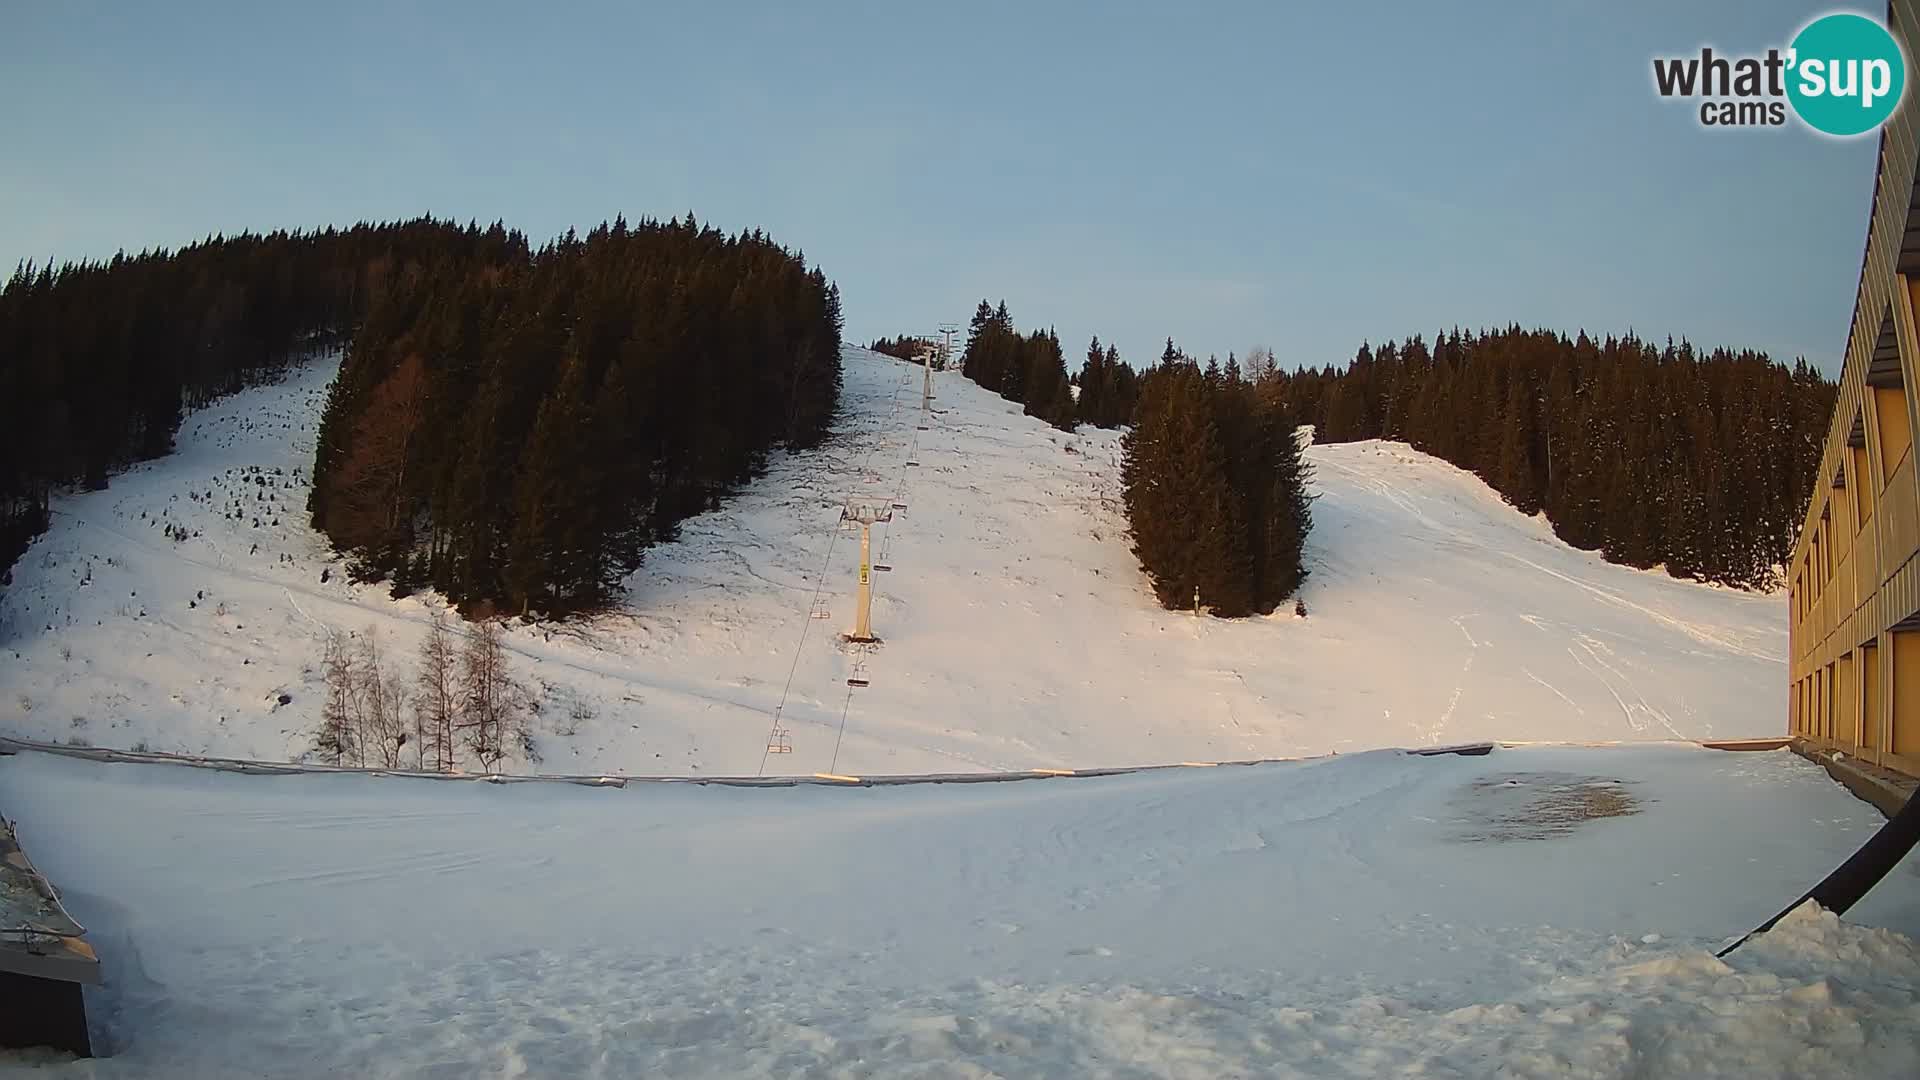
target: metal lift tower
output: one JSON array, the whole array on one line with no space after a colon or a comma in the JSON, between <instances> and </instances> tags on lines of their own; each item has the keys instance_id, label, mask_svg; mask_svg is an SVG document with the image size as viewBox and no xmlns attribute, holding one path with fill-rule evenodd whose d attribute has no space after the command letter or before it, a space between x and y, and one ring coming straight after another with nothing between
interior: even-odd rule
<instances>
[{"instance_id":1,"label":"metal lift tower","mask_svg":"<svg viewBox=\"0 0 1920 1080\"><path fill-rule=\"evenodd\" d=\"M849 642L872 643L879 641L872 633L870 619L872 561L871 556L871 525L891 521L891 505L860 502L850 502L843 508L842 520L859 522L861 529L861 542L857 600L856 626L846 637Z\"/></svg>"}]
</instances>

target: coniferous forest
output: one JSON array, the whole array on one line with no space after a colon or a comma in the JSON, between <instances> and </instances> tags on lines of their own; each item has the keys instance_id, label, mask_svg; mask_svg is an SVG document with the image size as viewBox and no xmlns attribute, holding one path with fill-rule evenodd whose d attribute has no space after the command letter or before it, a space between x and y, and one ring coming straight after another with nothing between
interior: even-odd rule
<instances>
[{"instance_id":1,"label":"coniferous forest","mask_svg":"<svg viewBox=\"0 0 1920 1080\"><path fill-rule=\"evenodd\" d=\"M1079 419L1059 339L1051 330L1020 334L1015 328L1004 300L995 309L983 298L972 318L962 359L963 376L1013 402L1024 404L1023 412L1064 430L1072 430Z\"/></svg>"},{"instance_id":2,"label":"coniferous forest","mask_svg":"<svg viewBox=\"0 0 1920 1080\"><path fill-rule=\"evenodd\" d=\"M457 601L560 613L599 604L647 546L751 475L774 446L808 446L823 438L839 400L839 294L820 272L758 232L729 237L692 221L605 224L582 240L572 233L534 252L519 232L425 219L336 230L214 237L183 249L16 271L0 294L0 570L10 565L47 523L49 493L62 487L103 488L113 470L169 452L184 411L266 379L317 348L351 342L320 431L311 508L316 522L367 577L392 576L397 591L431 583Z\"/></svg>"},{"instance_id":3,"label":"coniferous forest","mask_svg":"<svg viewBox=\"0 0 1920 1080\"><path fill-rule=\"evenodd\" d=\"M1139 395L1139 380L1135 371L1122 360L1116 347L1110 345L1103 347L1096 335L1091 340L1080 372L1072 379L1078 390L1076 411L1078 422L1104 428L1114 428L1130 423Z\"/></svg>"},{"instance_id":4,"label":"coniferous forest","mask_svg":"<svg viewBox=\"0 0 1920 1080\"><path fill-rule=\"evenodd\" d=\"M679 520L717 507L722 496L760 472L771 449L814 446L826 435L838 404L842 321L837 286L758 232L733 237L698 225L685 221L602 224L583 239L571 233L533 253L495 263L437 264L386 292L356 335L322 418L311 506L315 525L357 556L359 574L394 578L396 593L428 584L459 603L491 602L515 613L563 614L603 605L649 545L672 537Z\"/></svg>"},{"instance_id":5,"label":"coniferous forest","mask_svg":"<svg viewBox=\"0 0 1920 1080\"><path fill-rule=\"evenodd\" d=\"M937 348L938 343L930 339L903 334L897 338L879 337L866 347L872 351L904 361L919 362L923 351ZM934 366L937 371L940 365L936 355Z\"/></svg>"},{"instance_id":6,"label":"coniferous forest","mask_svg":"<svg viewBox=\"0 0 1920 1080\"><path fill-rule=\"evenodd\" d=\"M1438 335L1431 347L1419 337L1362 349L1347 367L1277 374L1274 386L1325 443L1377 438L1400 440L1477 474L1523 513L1544 511L1562 540L1643 569L1661 564L1676 575L1747 588L1770 588L1789 553L1806 506L1835 394L1835 386L1801 360L1790 368L1754 351L1699 351L1686 342L1659 347L1631 336L1600 339L1509 327L1501 330Z\"/></svg>"},{"instance_id":7,"label":"coniferous forest","mask_svg":"<svg viewBox=\"0 0 1920 1080\"><path fill-rule=\"evenodd\" d=\"M498 259L519 240L497 226L487 231L421 219L341 230L217 236L178 250L115 256L111 261L18 268L0 292L0 571L6 570L47 523L49 492L60 487L104 488L113 470L170 452L183 412L277 374L292 359L342 338L391 284L430 262Z\"/></svg>"},{"instance_id":8,"label":"coniferous forest","mask_svg":"<svg viewBox=\"0 0 1920 1080\"><path fill-rule=\"evenodd\" d=\"M1223 368L1210 358L1204 369L1169 342L1160 364L1139 379L1139 396L1123 446L1124 498L1134 549L1160 603L1171 610L1202 606L1216 616L1231 617L1270 613L1305 581L1304 545L1311 523L1306 469L1295 433L1298 426L1286 404L1246 378L1234 358Z\"/></svg>"},{"instance_id":9,"label":"coniferous forest","mask_svg":"<svg viewBox=\"0 0 1920 1080\"><path fill-rule=\"evenodd\" d=\"M278 373L316 347L351 342L321 433L311 513L362 574L518 610L563 613L601 604L646 548L753 474L773 447L807 447L823 437L838 401L839 297L821 273L759 233L728 236L693 223L617 222L533 250L519 232L425 219L320 231L219 236L176 250L15 271L0 293L0 567L8 566L46 524L50 490L103 487L113 470L167 453L184 411ZM1128 493L1142 558L1165 604L1187 607L1194 584L1217 613L1268 610L1297 586L1306 496L1277 499L1250 486L1267 427L1294 418L1316 425L1320 442L1396 438L1478 474L1523 512L1544 511L1563 540L1623 563L1741 587L1767 587L1792 546L1835 388L1803 361L1789 368L1758 353L1508 328L1365 346L1347 367L1244 375L1233 360L1217 374L1172 349L1143 377L1095 338L1071 380L1053 331L1018 332L1005 305L981 301L968 331L963 373L1054 426L1134 424ZM1181 541L1172 502L1154 503L1157 469L1213 502L1216 521ZM1298 503L1297 524L1274 526L1274 507ZM1176 429L1201 442L1175 465ZM1278 470L1299 476L1298 455L1280 447ZM877 340L887 352L912 352L916 340Z\"/></svg>"},{"instance_id":10,"label":"coniferous forest","mask_svg":"<svg viewBox=\"0 0 1920 1080\"><path fill-rule=\"evenodd\" d=\"M1102 346L1096 334L1078 373L1068 377L1057 336L1050 332L1021 335L1015 330L1004 299L997 308L982 299L972 319L961 363L964 376L1023 405L1025 414L1040 417L1052 425L1069 431L1077 422L1112 429L1129 423L1139 394L1139 377L1113 346ZM911 360L912 338L878 339L872 349Z\"/></svg>"}]
</instances>

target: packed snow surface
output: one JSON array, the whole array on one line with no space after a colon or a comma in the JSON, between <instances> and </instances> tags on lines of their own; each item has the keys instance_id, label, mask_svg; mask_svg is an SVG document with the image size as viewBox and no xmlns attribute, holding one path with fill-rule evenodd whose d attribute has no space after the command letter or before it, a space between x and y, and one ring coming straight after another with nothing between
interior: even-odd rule
<instances>
[{"instance_id":1,"label":"packed snow surface","mask_svg":"<svg viewBox=\"0 0 1920 1080\"><path fill-rule=\"evenodd\" d=\"M89 999L106 1058L74 1064L44 1053L0 1057L0 1070L112 1078L577 1076L978 1077L1912 1077L1920 1069L1920 865L1911 857L1843 921L1809 907L1721 961L1710 955L1838 863L1879 824L1873 811L1792 754L1646 747L1504 749L1478 759L1381 751L1306 762L957 786L743 789L668 783L601 789L553 784L501 785L358 775L245 776L163 765L107 765L30 752L0 760L0 803L102 953L108 983ZM1605 813L1552 815L1554 829L1518 827L1571 795Z\"/></svg>"},{"instance_id":2,"label":"packed snow surface","mask_svg":"<svg viewBox=\"0 0 1920 1080\"><path fill-rule=\"evenodd\" d=\"M1128 547L1120 498L1119 435L1094 429L1062 434L953 373L936 374L934 413L920 410L921 369L849 348L840 432L820 449L776 458L765 476L646 556L622 609L586 622L510 629L513 671L542 702L534 727L540 761L509 761L514 771L705 775L759 772L776 710L794 746L766 771L882 773L1019 769L1278 757L1475 740L1642 740L1779 734L1785 727L1786 603L1615 566L1558 542L1543 520L1521 516L1475 477L1397 443L1313 446L1315 502L1305 620L1288 603L1276 616L1229 622L1158 609ZM0 601L0 732L43 740L281 760L310 753L322 698L318 662L325 628L379 633L390 657L411 661L435 597L391 600L384 585L354 585L304 513L316 420L336 361L319 360L282 382L228 398L188 417L174 454L117 476L106 491L57 498L53 528L24 555ZM906 505L874 530L877 647L848 646L859 538L838 523L846 498Z\"/></svg>"}]
</instances>

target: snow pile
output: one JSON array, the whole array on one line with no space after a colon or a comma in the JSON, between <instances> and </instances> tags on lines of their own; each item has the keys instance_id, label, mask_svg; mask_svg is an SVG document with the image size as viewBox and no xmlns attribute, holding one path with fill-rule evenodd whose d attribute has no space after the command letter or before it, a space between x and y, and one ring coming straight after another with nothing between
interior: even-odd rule
<instances>
[{"instance_id":1,"label":"snow pile","mask_svg":"<svg viewBox=\"0 0 1920 1080\"><path fill-rule=\"evenodd\" d=\"M1873 811L1792 754L1634 748L1502 750L1482 759L1371 753L1310 762L1007 784L855 789L453 784L351 775L256 777L152 765L105 765L31 753L0 759L0 801L101 952L109 984L89 1001L108 1057L73 1070L96 1077L613 1076L1911 1076L1920 1064L1920 860L1908 859L1843 922L1808 909L1719 962L1709 955L1843 859L1879 822ZM1640 809L1544 837L1484 839L1482 793L1580 774L1633 790ZM0 1074L49 1059L0 1056Z\"/></svg>"},{"instance_id":2,"label":"snow pile","mask_svg":"<svg viewBox=\"0 0 1920 1080\"><path fill-rule=\"evenodd\" d=\"M1059 433L951 372L936 374L936 414L920 412L921 369L850 348L840 433L818 450L786 457L721 510L687 522L680 540L649 552L624 609L586 623L510 630L515 670L543 702L534 724L541 762L510 761L514 771L751 774L761 768L773 714L780 709L795 752L770 760L768 771L890 773L1230 760L1488 739L1638 740L1779 734L1785 728L1785 603L1609 565L1565 546L1470 475L1402 445L1376 442L1310 448L1317 493L1304 621L1287 604L1274 617L1230 623L1157 610L1126 546L1116 432ZM0 731L40 739L281 760L307 753L319 718L322 630L379 631L389 655L412 659L434 599L390 600L384 586L353 586L305 521L305 474L331 363L318 362L280 385L247 391L190 417L174 455L118 477L107 491L57 499L54 528L24 556L0 602L0 645L8 665L0 700ZM847 497L907 504L875 532L877 649L847 646L859 538L837 524ZM849 694L853 674L872 684Z\"/></svg>"}]
</instances>

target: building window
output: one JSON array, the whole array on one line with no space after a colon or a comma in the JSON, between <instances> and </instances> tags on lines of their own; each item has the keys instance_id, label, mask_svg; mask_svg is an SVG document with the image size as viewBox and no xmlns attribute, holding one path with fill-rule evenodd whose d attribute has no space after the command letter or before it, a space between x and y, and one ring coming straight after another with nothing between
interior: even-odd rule
<instances>
[{"instance_id":1,"label":"building window","mask_svg":"<svg viewBox=\"0 0 1920 1080\"><path fill-rule=\"evenodd\" d=\"M1911 434L1904 381L1892 314L1890 309L1884 317L1881 331L1869 362L1865 383L1871 397L1877 428L1882 473L1876 486L1883 488L1889 478L1905 459L1911 447Z\"/></svg>"}]
</instances>

